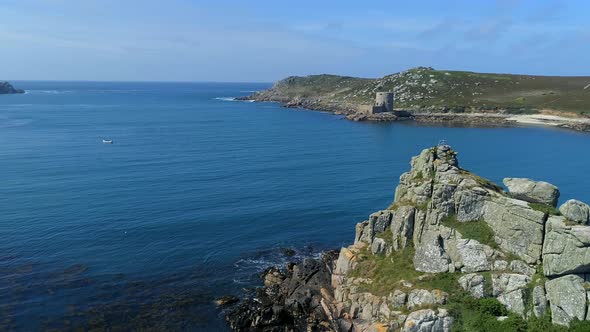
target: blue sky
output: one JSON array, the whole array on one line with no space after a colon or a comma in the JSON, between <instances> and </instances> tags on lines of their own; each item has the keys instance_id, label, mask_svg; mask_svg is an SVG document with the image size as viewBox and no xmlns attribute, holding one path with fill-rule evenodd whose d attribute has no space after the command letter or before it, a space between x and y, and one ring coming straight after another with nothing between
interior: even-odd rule
<instances>
[{"instance_id":1,"label":"blue sky","mask_svg":"<svg viewBox=\"0 0 590 332\"><path fill-rule=\"evenodd\" d=\"M590 1L495 0L395 1L359 1L303 0L293 1L117 0L0 0L0 79L176 81L274 81L289 75L329 73L368 77L378 77L416 66L430 66L441 69L556 75L590 75Z\"/></svg>"}]
</instances>

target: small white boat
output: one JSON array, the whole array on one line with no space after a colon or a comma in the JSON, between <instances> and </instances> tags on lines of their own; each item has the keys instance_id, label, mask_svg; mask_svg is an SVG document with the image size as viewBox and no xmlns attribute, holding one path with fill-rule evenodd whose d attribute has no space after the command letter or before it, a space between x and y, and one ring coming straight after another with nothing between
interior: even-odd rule
<instances>
[{"instance_id":1,"label":"small white boat","mask_svg":"<svg viewBox=\"0 0 590 332\"><path fill-rule=\"evenodd\" d=\"M113 142L113 140L109 139L103 139L102 142L104 144L112 144Z\"/></svg>"}]
</instances>

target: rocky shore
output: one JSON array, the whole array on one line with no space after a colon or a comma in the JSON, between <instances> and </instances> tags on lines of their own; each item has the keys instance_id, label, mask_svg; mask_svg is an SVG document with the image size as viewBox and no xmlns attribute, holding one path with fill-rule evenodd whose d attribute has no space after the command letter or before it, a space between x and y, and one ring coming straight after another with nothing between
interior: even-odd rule
<instances>
[{"instance_id":1,"label":"rocky shore","mask_svg":"<svg viewBox=\"0 0 590 332\"><path fill-rule=\"evenodd\" d=\"M357 224L354 242L337 253L325 253L320 260L308 259L301 263L270 269L263 274L264 285L251 297L243 300L229 311L227 319L233 331L477 331L589 331L590 324L590 206L577 200L568 200L558 208L559 189L550 183L523 178L507 178L503 181L507 190L460 167L456 152L446 144L424 150L412 159L410 171L401 175L392 205L388 208L371 214L368 219Z\"/></svg>"},{"instance_id":2,"label":"rocky shore","mask_svg":"<svg viewBox=\"0 0 590 332\"><path fill-rule=\"evenodd\" d=\"M423 109L398 109L394 112L388 112L373 114L368 113L369 105L361 105L349 103L328 102L317 99L297 98L291 99L263 92L249 96L236 98L240 100L246 100L278 102L288 108L296 108L333 113L337 115L344 115L346 119L354 121L373 121L377 122L402 121L415 121L419 123L432 124L484 127L539 126L554 127L586 132L590 132L590 118L575 116L563 116L553 115L553 112L534 114L526 114L520 115L507 113L503 110L474 110L470 112L455 112L446 108L435 107Z\"/></svg>"},{"instance_id":3,"label":"rocky shore","mask_svg":"<svg viewBox=\"0 0 590 332\"><path fill-rule=\"evenodd\" d=\"M20 94L25 93L25 91L21 89L17 89L12 86L9 82L0 82L0 94Z\"/></svg>"}]
</instances>

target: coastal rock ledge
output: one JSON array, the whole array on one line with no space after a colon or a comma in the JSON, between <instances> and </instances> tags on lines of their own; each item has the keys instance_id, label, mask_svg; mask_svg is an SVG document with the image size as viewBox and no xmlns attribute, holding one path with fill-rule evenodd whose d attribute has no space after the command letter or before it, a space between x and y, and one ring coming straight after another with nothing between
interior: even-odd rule
<instances>
[{"instance_id":1,"label":"coastal rock ledge","mask_svg":"<svg viewBox=\"0 0 590 332\"><path fill-rule=\"evenodd\" d=\"M587 205L579 201L567 201L559 210L555 207L560 194L558 188L548 183L529 179L508 178L504 180L508 190L460 167L456 152L449 145L440 145L422 151L418 156L412 158L410 171L401 175L393 203L387 209L371 214L368 219L357 224L354 244L340 249L340 253L325 253L321 259L307 259L299 264L290 264L285 269L271 268L264 275L264 287L257 289L254 297L248 298L228 311L227 318L230 328L236 331L344 331L348 332L393 331L445 332L450 331L505 331L544 330L549 331L590 330L590 230Z\"/></svg>"}]
</instances>

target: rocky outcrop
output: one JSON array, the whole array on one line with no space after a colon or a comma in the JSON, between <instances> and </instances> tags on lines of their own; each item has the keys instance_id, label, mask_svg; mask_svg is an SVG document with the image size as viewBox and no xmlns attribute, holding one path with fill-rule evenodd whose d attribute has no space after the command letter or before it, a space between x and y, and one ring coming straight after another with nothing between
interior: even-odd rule
<instances>
[{"instance_id":1,"label":"rocky outcrop","mask_svg":"<svg viewBox=\"0 0 590 332\"><path fill-rule=\"evenodd\" d=\"M25 93L25 91L21 89L17 89L12 86L9 82L0 82L0 94L20 94Z\"/></svg>"},{"instance_id":2,"label":"rocky outcrop","mask_svg":"<svg viewBox=\"0 0 590 332\"><path fill-rule=\"evenodd\" d=\"M295 265L284 271L272 269L264 276L265 288L253 310L243 306L233 314L232 327L239 330L248 326L263 330L282 322L296 330L308 329L348 331L450 331L455 320L445 308L460 296L470 296L482 302L492 298L494 304L523 317L544 317L549 312L555 324L568 325L573 319L590 320L587 290L590 278L590 228L585 220L585 206L576 201L569 201L561 207L564 216L549 215L549 209L539 203L555 206L560 191L550 183L509 178L504 181L511 192L505 192L500 186L460 168L457 153L446 144L424 150L411 160L411 169L400 176L393 204L387 209L376 212L356 225L354 244L342 248L333 263Z\"/></svg>"},{"instance_id":3,"label":"rocky outcrop","mask_svg":"<svg viewBox=\"0 0 590 332\"><path fill-rule=\"evenodd\" d=\"M431 309L426 309L424 310L419 310L411 313L406 319L402 331L407 332L446 332L451 330L453 319L446 310L442 309L435 311Z\"/></svg>"},{"instance_id":4,"label":"rocky outcrop","mask_svg":"<svg viewBox=\"0 0 590 332\"><path fill-rule=\"evenodd\" d=\"M560 206L559 210L562 215L568 220L582 225L590 223L590 206L578 200L570 199Z\"/></svg>"},{"instance_id":5,"label":"rocky outcrop","mask_svg":"<svg viewBox=\"0 0 590 332\"><path fill-rule=\"evenodd\" d=\"M459 278L458 281L462 288L467 291L475 298L483 298L485 295L485 279L483 275L479 274L471 273L472 274L467 274Z\"/></svg>"},{"instance_id":6,"label":"rocky outcrop","mask_svg":"<svg viewBox=\"0 0 590 332\"><path fill-rule=\"evenodd\" d=\"M547 281L546 285L547 293L547 299L549 300L552 317L554 323L562 325L567 325L574 319L583 320L587 319L587 296L586 291L583 286L584 279L575 275L569 275Z\"/></svg>"},{"instance_id":7,"label":"rocky outcrop","mask_svg":"<svg viewBox=\"0 0 590 332\"><path fill-rule=\"evenodd\" d=\"M527 202L511 198L501 196L487 200L484 207L483 216L484 220L488 223L494 232L496 241L501 248L510 253L519 257L528 263L539 263L542 252L544 226L546 217L544 213L534 210L528 206Z\"/></svg>"},{"instance_id":8,"label":"rocky outcrop","mask_svg":"<svg viewBox=\"0 0 590 332\"><path fill-rule=\"evenodd\" d=\"M508 310L523 315L525 311L525 289L531 281L531 278L525 275L504 273L502 274L492 275L492 283L493 291L492 295L496 297L501 303L505 305Z\"/></svg>"},{"instance_id":9,"label":"rocky outcrop","mask_svg":"<svg viewBox=\"0 0 590 332\"><path fill-rule=\"evenodd\" d=\"M334 300L332 290L330 286L330 276L336 253L327 252L320 260L306 259L300 264L295 265L291 264L286 270L282 271L272 268L265 272L263 276L265 287L257 290L255 297L247 299L227 313L227 320L231 329L238 331L267 331L290 330L298 331L307 329L315 331L337 331L338 329L329 305Z\"/></svg>"},{"instance_id":10,"label":"rocky outcrop","mask_svg":"<svg viewBox=\"0 0 590 332\"><path fill-rule=\"evenodd\" d=\"M396 251L407 247L412 244L413 233L415 216L416 209L411 206L402 206L393 213L393 217L391 222L392 242L392 249Z\"/></svg>"},{"instance_id":11,"label":"rocky outcrop","mask_svg":"<svg viewBox=\"0 0 590 332\"><path fill-rule=\"evenodd\" d=\"M449 264L451 263L451 259L444 249L444 243L442 238L437 232L427 232L422 238L420 243L421 245L416 248L416 252L414 256L414 265L416 270L418 271L430 273L440 273L449 271Z\"/></svg>"},{"instance_id":12,"label":"rocky outcrop","mask_svg":"<svg viewBox=\"0 0 590 332\"><path fill-rule=\"evenodd\" d=\"M537 318L544 316L547 310L547 302L546 293L544 285L538 285L533 288L532 297L533 313Z\"/></svg>"},{"instance_id":13,"label":"rocky outcrop","mask_svg":"<svg viewBox=\"0 0 590 332\"><path fill-rule=\"evenodd\" d=\"M354 250L349 249L343 247L340 252L340 253L336 262L336 267L335 265L334 273L340 275L346 275L350 271L356 267L357 256Z\"/></svg>"},{"instance_id":14,"label":"rocky outcrop","mask_svg":"<svg viewBox=\"0 0 590 332\"><path fill-rule=\"evenodd\" d=\"M423 289L415 289L410 292L408 296L407 307L410 310L421 307L425 306L438 305L443 305L447 302L448 294L440 290L436 289L431 291Z\"/></svg>"},{"instance_id":15,"label":"rocky outcrop","mask_svg":"<svg viewBox=\"0 0 590 332\"><path fill-rule=\"evenodd\" d=\"M459 239L457 242L457 250L461 258L463 266L461 271L469 273L473 272L488 271L492 270L493 260L496 257L501 256L501 254L496 252L495 250L488 246L484 245L473 239Z\"/></svg>"},{"instance_id":16,"label":"rocky outcrop","mask_svg":"<svg viewBox=\"0 0 590 332\"><path fill-rule=\"evenodd\" d=\"M550 276L558 276L566 274L579 273L590 273L590 226L583 226L575 225L571 226L567 225L565 217L551 216L547 222L543 253L543 267L545 275Z\"/></svg>"},{"instance_id":17,"label":"rocky outcrop","mask_svg":"<svg viewBox=\"0 0 590 332\"><path fill-rule=\"evenodd\" d=\"M536 181L526 178L506 178L502 181L506 186L511 194L516 198L529 202L547 204L554 206L556 206L560 193L557 187L549 183L541 181Z\"/></svg>"}]
</instances>

